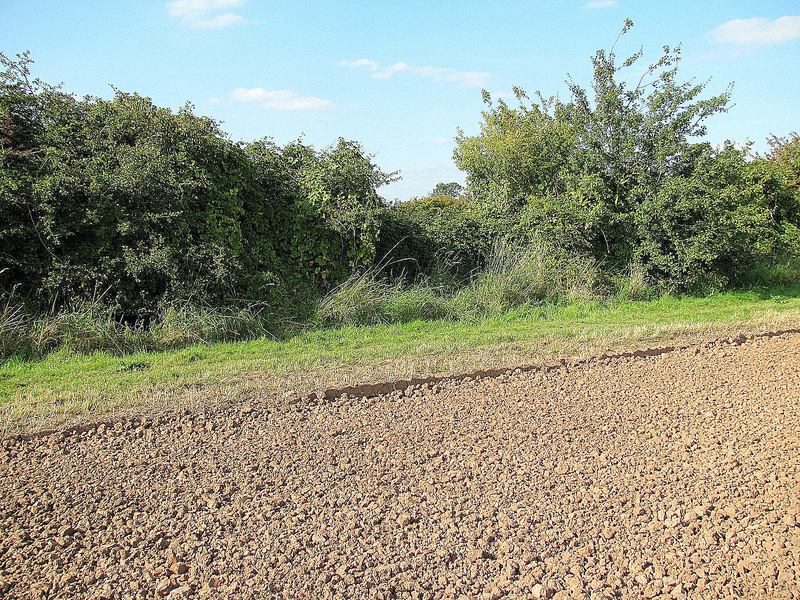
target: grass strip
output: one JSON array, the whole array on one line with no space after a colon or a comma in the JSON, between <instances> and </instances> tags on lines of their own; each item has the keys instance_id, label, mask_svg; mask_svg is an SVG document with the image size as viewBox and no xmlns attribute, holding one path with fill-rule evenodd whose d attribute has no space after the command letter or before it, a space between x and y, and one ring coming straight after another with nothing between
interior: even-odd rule
<instances>
[{"instance_id":1,"label":"grass strip","mask_svg":"<svg viewBox=\"0 0 800 600\"><path fill-rule=\"evenodd\" d=\"M120 357L100 351L86 357L62 351L37 361L7 360L0 364L0 436L100 418L113 414L189 408L195 409L289 392L301 393L350 385L423 376L455 374L480 369L546 363L559 357L580 358L597 354L673 343L690 343L722 336L800 327L800 286L724 293L700 298L666 296L654 301L582 302L564 306L525 307L491 318L473 322L444 320L391 325L310 330L286 340L261 339L248 342L202 345L161 353L137 353Z\"/></svg>"}]
</instances>

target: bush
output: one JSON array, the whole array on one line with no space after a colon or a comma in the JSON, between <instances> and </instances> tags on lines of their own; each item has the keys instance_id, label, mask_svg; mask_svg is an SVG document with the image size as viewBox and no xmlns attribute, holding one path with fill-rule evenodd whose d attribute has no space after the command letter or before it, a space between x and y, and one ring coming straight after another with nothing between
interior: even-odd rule
<instances>
[{"instance_id":1,"label":"bush","mask_svg":"<svg viewBox=\"0 0 800 600\"><path fill-rule=\"evenodd\" d=\"M436 285L456 285L467 277L474 269L478 268L489 253L491 236L483 229L479 221L471 211L467 199L435 195L395 205L383 211L378 256L390 256L395 261L388 271L391 276L409 281L420 275L432 278Z\"/></svg>"},{"instance_id":2,"label":"bush","mask_svg":"<svg viewBox=\"0 0 800 600\"><path fill-rule=\"evenodd\" d=\"M467 173L468 190L481 216L481 227L523 240L543 239L574 254L590 253L611 278L633 269L647 279L681 291L749 281L758 264L772 257L783 236L788 240L797 221L780 192L793 180L792 162L796 152L792 143L782 141L770 160L775 171L782 174L783 184L772 185L765 167L760 172L747 161L746 152L727 144L721 150L689 140L705 135L704 120L727 109L731 89L709 99L699 99L706 85L676 80L681 50L665 48L662 57L643 72L634 88L624 83L625 73L643 56L640 51L618 65L613 47L609 52L599 50L593 57L592 95L569 79L570 102L538 96L538 102L532 102L521 88L514 89L520 106L512 109L501 100L496 106L485 93L487 107L479 136L458 136L455 160ZM627 33L633 23L628 20L620 35Z\"/></svg>"},{"instance_id":3,"label":"bush","mask_svg":"<svg viewBox=\"0 0 800 600\"><path fill-rule=\"evenodd\" d=\"M634 261L645 269L649 276L683 289L695 289L701 282L718 281L723 288L727 283L742 284L750 282L757 266L773 255L779 236L779 227L763 193L762 180L747 162L744 152L727 143L722 149L716 151L707 146L688 177L666 177L655 192L647 195L637 207L633 217L636 245Z\"/></svg>"},{"instance_id":4,"label":"bush","mask_svg":"<svg viewBox=\"0 0 800 600\"><path fill-rule=\"evenodd\" d=\"M244 255L272 263L271 252L260 252L243 238L240 216L260 199L249 175L249 166L242 150L224 138L213 120L194 116L189 105L176 113L154 107L148 98L117 92L112 101L90 98L80 100L52 89L27 89L23 96L17 92L25 86L26 62L2 73L6 136L12 142L3 148L0 184L1 236L9 242L0 258L0 286L7 290L13 285L40 310L88 301L101 294L105 304L116 312L132 316L154 315L160 302L187 299L217 303L243 292ZM24 108L32 115L29 128L23 129L15 115ZM8 100L14 90L17 101Z\"/></svg>"},{"instance_id":5,"label":"bush","mask_svg":"<svg viewBox=\"0 0 800 600\"><path fill-rule=\"evenodd\" d=\"M382 201L375 189L395 179L374 165L358 143L343 140L319 152L297 141L279 149L267 139L247 145L233 144L212 119L196 116L189 104L176 113L157 107L140 95L117 92L111 101L88 97L81 100L29 77L29 56L13 61L0 54L0 233L0 292L13 290L37 311L51 311L99 298L118 318L155 318L161 305L185 302L195 305L236 306L241 299L295 308L300 298L328 289L345 279L354 268L374 262Z\"/></svg>"},{"instance_id":6,"label":"bush","mask_svg":"<svg viewBox=\"0 0 800 600\"><path fill-rule=\"evenodd\" d=\"M395 173L385 173L376 166L358 143L341 139L335 144L319 152L297 140L280 149L267 138L245 146L257 183L272 202L270 206L273 215L265 219L254 215L247 219L248 233L256 239L274 239L279 263L280 280L290 295L303 294L303 288L310 288L315 292L326 292L348 277L355 269L372 264L376 257L383 200L377 195L377 188L396 179Z\"/></svg>"}]
</instances>

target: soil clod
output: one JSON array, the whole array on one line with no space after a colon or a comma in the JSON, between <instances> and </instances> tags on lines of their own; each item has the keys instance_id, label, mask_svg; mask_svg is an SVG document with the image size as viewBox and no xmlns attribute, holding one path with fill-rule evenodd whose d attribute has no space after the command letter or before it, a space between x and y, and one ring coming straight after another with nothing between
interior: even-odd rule
<instances>
[{"instance_id":1,"label":"soil clod","mask_svg":"<svg viewBox=\"0 0 800 600\"><path fill-rule=\"evenodd\" d=\"M384 395L370 397L362 388L338 397L320 391L311 397L249 398L246 405L151 416L4 441L0 458L0 594L5 598L87 598L123 600L145 598L424 598L428 600L464 598L665 598L674 599L751 598L800 599L800 333L768 337L737 337L683 349L663 349L472 377L386 387Z\"/></svg>"}]
</instances>

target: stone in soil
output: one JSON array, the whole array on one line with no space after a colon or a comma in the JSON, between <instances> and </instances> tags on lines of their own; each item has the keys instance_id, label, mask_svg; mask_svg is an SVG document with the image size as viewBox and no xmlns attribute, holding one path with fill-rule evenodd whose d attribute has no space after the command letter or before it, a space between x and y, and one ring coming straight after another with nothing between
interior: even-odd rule
<instances>
[{"instance_id":1,"label":"stone in soil","mask_svg":"<svg viewBox=\"0 0 800 600\"><path fill-rule=\"evenodd\" d=\"M82 431L5 441L0 454L0 595L9 599L38 597L135 598L392 598L748 598L797 599L800 568L800 333L721 342L650 356L625 356L490 377L447 381L375 397L249 399L242 405L124 420Z\"/></svg>"}]
</instances>

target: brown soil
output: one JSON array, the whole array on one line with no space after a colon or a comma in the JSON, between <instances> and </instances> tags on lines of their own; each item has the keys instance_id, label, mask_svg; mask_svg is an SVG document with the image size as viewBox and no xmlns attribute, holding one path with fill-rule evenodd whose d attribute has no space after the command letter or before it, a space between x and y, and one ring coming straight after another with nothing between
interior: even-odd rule
<instances>
[{"instance_id":1,"label":"brown soil","mask_svg":"<svg viewBox=\"0 0 800 600\"><path fill-rule=\"evenodd\" d=\"M684 348L654 356L624 356L492 377L430 383L371 398L344 396L329 401L266 399L218 410L124 419L113 424L3 441L0 453L0 597L7 598L683 598L800 598L800 333Z\"/></svg>"}]
</instances>

